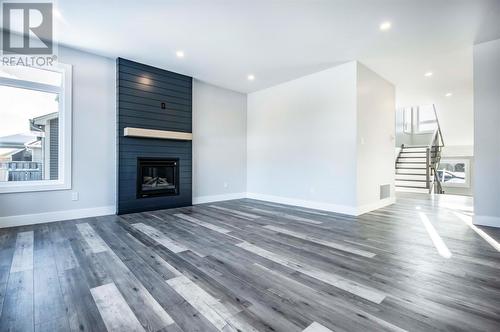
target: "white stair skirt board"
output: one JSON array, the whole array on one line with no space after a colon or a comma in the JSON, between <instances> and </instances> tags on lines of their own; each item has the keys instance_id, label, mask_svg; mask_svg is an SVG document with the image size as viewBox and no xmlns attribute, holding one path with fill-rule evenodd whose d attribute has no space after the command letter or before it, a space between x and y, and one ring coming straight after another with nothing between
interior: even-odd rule
<instances>
[{"instance_id":1,"label":"white stair skirt board","mask_svg":"<svg viewBox=\"0 0 500 332\"><path fill-rule=\"evenodd\" d=\"M475 225L484 226L495 227L500 228L500 217L486 216L481 216L477 215L473 217L473 224Z\"/></svg>"},{"instance_id":2,"label":"white stair skirt board","mask_svg":"<svg viewBox=\"0 0 500 332\"><path fill-rule=\"evenodd\" d=\"M241 192L243 193L237 193L221 194L217 195L201 196L193 197L192 200L193 205L206 203L231 200L246 198L247 196L245 192Z\"/></svg>"},{"instance_id":3,"label":"white stair skirt board","mask_svg":"<svg viewBox=\"0 0 500 332\"><path fill-rule=\"evenodd\" d=\"M115 214L116 210L115 205L111 206L106 206L91 208L56 211L22 215L0 217L0 228L11 227L43 223L65 220L77 219Z\"/></svg>"}]
</instances>

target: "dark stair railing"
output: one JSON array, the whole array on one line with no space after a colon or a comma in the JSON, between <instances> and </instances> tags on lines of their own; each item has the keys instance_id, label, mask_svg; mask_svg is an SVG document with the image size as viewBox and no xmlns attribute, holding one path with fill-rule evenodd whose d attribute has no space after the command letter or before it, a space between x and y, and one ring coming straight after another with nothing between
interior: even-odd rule
<instances>
[{"instance_id":1,"label":"dark stair railing","mask_svg":"<svg viewBox=\"0 0 500 332\"><path fill-rule=\"evenodd\" d=\"M398 164L405 164L405 158L412 158L408 156L412 148L425 148L425 157L413 157L425 159L425 162L412 162L410 163L425 164L425 176L425 180L410 180L408 181L421 182L425 182L426 186L424 187L401 185L399 186L401 187L423 189L427 189L431 193L442 194L444 193L438 171L441 158L441 153L444 146L444 141L435 105L432 105L436 124L436 128L431 137L431 139L428 145L408 146L402 145L396 160L396 169L404 169L403 167L399 167ZM406 157L401 157L403 152Z\"/></svg>"},{"instance_id":2,"label":"dark stair railing","mask_svg":"<svg viewBox=\"0 0 500 332\"><path fill-rule=\"evenodd\" d=\"M433 105L433 109L436 121L437 127L435 131L431 142L427 150L427 179L429 186L429 193L443 194L444 192L442 188L441 180L439 177L438 172L441 156L442 147L444 147L444 142L440 125L435 105ZM431 177L434 177L432 182Z\"/></svg>"}]
</instances>

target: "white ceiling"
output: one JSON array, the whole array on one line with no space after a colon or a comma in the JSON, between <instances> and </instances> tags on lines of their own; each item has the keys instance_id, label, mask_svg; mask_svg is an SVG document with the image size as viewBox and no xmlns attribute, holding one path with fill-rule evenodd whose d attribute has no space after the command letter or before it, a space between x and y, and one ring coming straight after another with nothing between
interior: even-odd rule
<instances>
[{"instance_id":1,"label":"white ceiling","mask_svg":"<svg viewBox=\"0 0 500 332\"><path fill-rule=\"evenodd\" d=\"M230 0L180 0L174 1L132 0L110 0L58 1L58 8L62 16L56 23L58 39L63 44L111 57L123 57L188 75L213 84L241 92L252 92L351 60L359 60L392 82L401 87L410 85L411 89L429 86L434 91L458 90L471 83L471 45L476 42L500 37L500 0ZM385 32L379 31L379 24L387 20L392 22L392 28ZM434 72L432 79L424 79L423 75L428 69ZM186 56L179 60L174 53L182 49ZM251 82L247 80L247 74L254 74L256 78Z\"/></svg>"}]
</instances>

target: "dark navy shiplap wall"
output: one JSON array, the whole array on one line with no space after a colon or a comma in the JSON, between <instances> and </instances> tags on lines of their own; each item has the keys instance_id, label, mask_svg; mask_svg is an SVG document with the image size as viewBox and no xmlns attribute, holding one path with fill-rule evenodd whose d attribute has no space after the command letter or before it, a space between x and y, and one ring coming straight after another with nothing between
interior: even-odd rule
<instances>
[{"instance_id":1,"label":"dark navy shiplap wall","mask_svg":"<svg viewBox=\"0 0 500 332\"><path fill-rule=\"evenodd\" d=\"M118 158L117 165L118 169L117 212L119 214L176 207L192 205L192 142L160 139L123 137L123 128L130 127L187 132L192 132L192 78L190 77L119 58L117 62L117 104ZM136 198L136 184L137 162L138 157L179 158L180 176L180 194L176 196L171 196ZM161 108L161 103L165 103L165 109Z\"/></svg>"}]
</instances>

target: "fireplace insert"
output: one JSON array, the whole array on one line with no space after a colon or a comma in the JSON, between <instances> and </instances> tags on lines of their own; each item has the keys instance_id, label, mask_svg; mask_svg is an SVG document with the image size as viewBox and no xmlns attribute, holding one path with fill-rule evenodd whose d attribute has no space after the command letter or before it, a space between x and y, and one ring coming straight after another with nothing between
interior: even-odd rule
<instances>
[{"instance_id":1,"label":"fireplace insert","mask_svg":"<svg viewBox=\"0 0 500 332\"><path fill-rule=\"evenodd\" d=\"M142 158L138 158L137 166L137 198L141 198L163 196L179 195L179 159Z\"/></svg>"}]
</instances>

